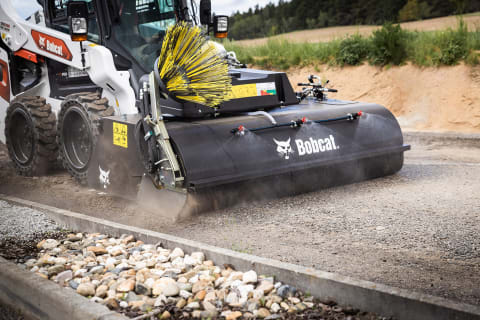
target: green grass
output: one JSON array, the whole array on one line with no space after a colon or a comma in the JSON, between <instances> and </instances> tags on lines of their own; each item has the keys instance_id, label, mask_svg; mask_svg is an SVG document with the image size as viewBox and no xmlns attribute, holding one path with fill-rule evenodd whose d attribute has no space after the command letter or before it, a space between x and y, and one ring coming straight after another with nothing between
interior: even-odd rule
<instances>
[{"instance_id":1,"label":"green grass","mask_svg":"<svg viewBox=\"0 0 480 320\"><path fill-rule=\"evenodd\" d=\"M224 42L227 51L233 51L237 54L237 58L243 63L254 64L262 67L286 69L293 66L304 66L316 63L334 63L337 52L339 47L340 41L334 41L326 43L306 43L300 44L294 43L284 40L269 40L265 45L249 47L242 47L234 42L228 41Z\"/></svg>"},{"instance_id":2,"label":"green grass","mask_svg":"<svg viewBox=\"0 0 480 320\"><path fill-rule=\"evenodd\" d=\"M272 68L285 70L294 67L314 66L320 64L336 65L340 66L361 64L366 61L375 65L399 65L409 62L422 67L429 67L445 65L455 65L462 61L468 64L475 65L480 63L480 26L475 30L468 30L463 20L459 19L458 25L455 29L427 32L415 32L403 30L398 26L387 24L381 29L375 32L369 38L356 35L329 42L319 43L295 43L284 40L270 40L264 45L244 47L232 41L227 41L223 43L227 51L235 51L238 59L243 63L252 64L264 68Z\"/></svg>"}]
</instances>

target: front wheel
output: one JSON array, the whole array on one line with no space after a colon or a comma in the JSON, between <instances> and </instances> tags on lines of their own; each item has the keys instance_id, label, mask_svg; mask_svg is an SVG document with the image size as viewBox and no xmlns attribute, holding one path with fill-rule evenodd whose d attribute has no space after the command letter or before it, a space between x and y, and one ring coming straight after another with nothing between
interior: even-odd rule
<instances>
[{"instance_id":1,"label":"front wheel","mask_svg":"<svg viewBox=\"0 0 480 320\"><path fill-rule=\"evenodd\" d=\"M62 104L57 128L58 136L60 158L64 166L75 179L83 185L87 184L88 171L91 159L96 146L99 134L101 117L112 116L115 110L108 105L107 99L101 97L96 93L81 93L68 96Z\"/></svg>"}]
</instances>

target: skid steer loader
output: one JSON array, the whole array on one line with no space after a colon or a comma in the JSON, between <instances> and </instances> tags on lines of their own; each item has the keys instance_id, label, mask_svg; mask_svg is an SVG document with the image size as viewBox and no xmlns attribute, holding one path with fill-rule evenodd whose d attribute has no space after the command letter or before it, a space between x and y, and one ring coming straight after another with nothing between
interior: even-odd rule
<instances>
[{"instance_id":1,"label":"skid steer loader","mask_svg":"<svg viewBox=\"0 0 480 320\"><path fill-rule=\"evenodd\" d=\"M177 219L205 210L219 208L239 202L296 194L336 185L393 174L403 167L403 153L410 148L403 144L402 132L394 116L386 108L375 104L328 99L329 89L314 76L310 77L301 92L295 93L285 73L247 69L237 61L234 54L224 52L219 44L218 54L228 61L231 88L223 102L215 106L179 99L165 87L159 74L157 59L162 49L163 40L169 27L181 23L201 25L221 39L228 33L228 17L212 16L210 0L201 0L198 18L193 0L37 0L43 9L25 20L18 16L9 0L1 0L0 8L0 140L6 144L12 161L19 174L28 176L46 174L50 166L60 159L63 165L78 182L106 192L137 200L157 213Z\"/></svg>"}]
</instances>

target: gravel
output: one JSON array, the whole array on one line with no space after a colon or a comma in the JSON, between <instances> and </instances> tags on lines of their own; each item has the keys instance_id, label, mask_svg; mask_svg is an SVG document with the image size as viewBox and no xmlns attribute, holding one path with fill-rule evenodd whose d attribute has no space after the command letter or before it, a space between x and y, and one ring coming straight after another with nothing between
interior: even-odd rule
<instances>
[{"instance_id":1,"label":"gravel","mask_svg":"<svg viewBox=\"0 0 480 320\"><path fill-rule=\"evenodd\" d=\"M21 313L7 306L0 305L0 320L25 320L25 319Z\"/></svg>"},{"instance_id":2,"label":"gravel","mask_svg":"<svg viewBox=\"0 0 480 320\"><path fill-rule=\"evenodd\" d=\"M14 206L4 201L0 201L0 214L2 218L0 221L0 241L13 237L21 239L28 239L40 232L56 231L58 229L58 225L54 221L50 219L42 212L25 207Z\"/></svg>"},{"instance_id":3,"label":"gravel","mask_svg":"<svg viewBox=\"0 0 480 320\"><path fill-rule=\"evenodd\" d=\"M347 307L341 307L330 301L321 301L296 289L293 283L289 285L276 281L274 276L259 275L253 270L244 272L235 270L232 265L216 266L212 261L206 260L203 252L185 253L180 247L170 250L162 248L160 244L154 245L135 240L133 236L124 235L119 238L109 238L105 234L67 234L62 240L44 239L37 244L40 251L35 258L29 260L20 266L43 278L52 280L67 288L71 289L94 302L102 304L117 312L136 319L145 315L159 315L161 319L171 317L175 319L208 318L213 319L224 318L228 320L243 319L289 319L366 320L385 319L374 314Z\"/></svg>"},{"instance_id":4,"label":"gravel","mask_svg":"<svg viewBox=\"0 0 480 320\"><path fill-rule=\"evenodd\" d=\"M10 260L16 260L20 262L36 254L38 250L35 244L47 236L53 239L61 237L67 232L60 228L54 221L50 219L42 212L28 208L16 206L0 200L0 215L2 218L0 221L0 256Z\"/></svg>"}]
</instances>

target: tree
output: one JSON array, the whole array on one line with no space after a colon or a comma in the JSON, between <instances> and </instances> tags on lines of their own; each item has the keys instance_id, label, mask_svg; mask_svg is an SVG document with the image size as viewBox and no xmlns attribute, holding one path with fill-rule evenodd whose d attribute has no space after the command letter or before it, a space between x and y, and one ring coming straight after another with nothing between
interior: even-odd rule
<instances>
[{"instance_id":1,"label":"tree","mask_svg":"<svg viewBox=\"0 0 480 320\"><path fill-rule=\"evenodd\" d=\"M407 4L400 10L399 15L399 21L404 22L402 21L406 21L419 20L421 16L420 13L420 7L417 1L418 0L408 0Z\"/></svg>"},{"instance_id":2,"label":"tree","mask_svg":"<svg viewBox=\"0 0 480 320\"><path fill-rule=\"evenodd\" d=\"M474 12L480 10L480 0L343 0L280 0L276 5L271 2L264 7L256 6L243 13L237 12L231 18L230 37L237 40L283 33L310 28L317 28L341 25L364 24L380 25L389 22L408 21L449 15L462 12Z\"/></svg>"}]
</instances>

